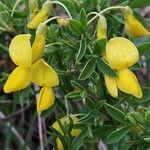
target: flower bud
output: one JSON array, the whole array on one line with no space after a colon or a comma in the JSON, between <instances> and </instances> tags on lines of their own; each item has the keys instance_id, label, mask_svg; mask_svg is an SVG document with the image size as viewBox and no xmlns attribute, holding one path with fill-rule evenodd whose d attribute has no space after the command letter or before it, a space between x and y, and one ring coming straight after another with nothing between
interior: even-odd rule
<instances>
[{"instance_id":1,"label":"flower bud","mask_svg":"<svg viewBox=\"0 0 150 150\"><path fill-rule=\"evenodd\" d=\"M29 4L30 14L30 19L32 20L35 16L38 11L38 0L29 0Z\"/></svg>"},{"instance_id":2,"label":"flower bud","mask_svg":"<svg viewBox=\"0 0 150 150\"><path fill-rule=\"evenodd\" d=\"M64 18L59 18L61 19L57 19L57 21L60 26L64 27L68 26L69 22L68 19Z\"/></svg>"},{"instance_id":3,"label":"flower bud","mask_svg":"<svg viewBox=\"0 0 150 150\"><path fill-rule=\"evenodd\" d=\"M51 5L49 1L47 1L43 4L42 8L36 16L28 23L27 27L31 29L36 29L39 25L39 24L44 22L45 21L46 21L49 16L51 12Z\"/></svg>"},{"instance_id":4,"label":"flower bud","mask_svg":"<svg viewBox=\"0 0 150 150\"><path fill-rule=\"evenodd\" d=\"M125 25L125 29L127 33L131 34L131 36L136 37L140 37L150 35L150 33L137 19L134 15L132 10L127 6L126 5L124 12Z\"/></svg>"},{"instance_id":5,"label":"flower bud","mask_svg":"<svg viewBox=\"0 0 150 150\"><path fill-rule=\"evenodd\" d=\"M97 28L97 39L99 39L97 40L102 39L107 37L107 21L105 17L103 16L101 16L98 21Z\"/></svg>"}]
</instances>

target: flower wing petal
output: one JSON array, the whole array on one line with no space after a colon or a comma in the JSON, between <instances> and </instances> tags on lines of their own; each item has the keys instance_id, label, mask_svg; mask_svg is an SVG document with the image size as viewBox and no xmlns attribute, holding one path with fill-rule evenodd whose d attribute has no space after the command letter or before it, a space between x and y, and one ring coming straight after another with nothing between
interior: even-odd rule
<instances>
[{"instance_id":1,"label":"flower wing petal","mask_svg":"<svg viewBox=\"0 0 150 150\"><path fill-rule=\"evenodd\" d=\"M10 74L10 75L7 80L4 86L4 92L7 93L8 93L20 90L25 88L30 84L31 80L31 69L24 68L18 67Z\"/></svg>"},{"instance_id":2,"label":"flower wing petal","mask_svg":"<svg viewBox=\"0 0 150 150\"><path fill-rule=\"evenodd\" d=\"M138 98L141 98L143 94L142 93L140 86L136 77L129 69L124 69L119 71L118 72L118 78L116 80L117 86L120 90L124 92L132 95Z\"/></svg>"},{"instance_id":3,"label":"flower wing petal","mask_svg":"<svg viewBox=\"0 0 150 150\"><path fill-rule=\"evenodd\" d=\"M52 67L51 67L42 59L41 59L38 61L34 64L33 63L32 70L32 81L40 86L49 87L57 86L59 83L58 75L57 74Z\"/></svg>"}]
</instances>

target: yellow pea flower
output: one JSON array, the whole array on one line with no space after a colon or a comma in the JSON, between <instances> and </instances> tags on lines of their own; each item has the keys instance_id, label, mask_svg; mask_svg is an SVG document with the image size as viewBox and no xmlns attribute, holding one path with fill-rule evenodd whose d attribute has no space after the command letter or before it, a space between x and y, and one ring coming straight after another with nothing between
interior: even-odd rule
<instances>
[{"instance_id":1,"label":"yellow pea flower","mask_svg":"<svg viewBox=\"0 0 150 150\"><path fill-rule=\"evenodd\" d=\"M20 34L22 35L18 35L13 38L10 44L9 49L9 53L11 58L15 64L25 68L31 67L31 56L32 58L31 50L31 46L30 41L31 35L29 34Z\"/></svg>"},{"instance_id":2,"label":"yellow pea flower","mask_svg":"<svg viewBox=\"0 0 150 150\"><path fill-rule=\"evenodd\" d=\"M33 44L32 47L32 63L36 62L38 60L42 57L44 53L45 43L46 28L46 25L43 23L41 23L38 27L36 33L35 39Z\"/></svg>"},{"instance_id":3,"label":"yellow pea flower","mask_svg":"<svg viewBox=\"0 0 150 150\"><path fill-rule=\"evenodd\" d=\"M57 130L57 131L63 135L63 133L60 127L58 122L57 121L53 123L52 127ZM66 116L62 118L61 117L60 122L63 124L69 124L70 122L69 118L70 117ZM72 129L71 134L74 138L75 137L79 135L80 133L80 129ZM58 150L64 150L63 146L59 138L57 138L56 141ZM74 124L77 124L78 120L79 120L76 116L72 115L69 116L72 118Z\"/></svg>"},{"instance_id":4,"label":"yellow pea flower","mask_svg":"<svg viewBox=\"0 0 150 150\"><path fill-rule=\"evenodd\" d=\"M103 16L101 16L98 21L97 28L97 35L96 35L98 40L101 39L108 37L107 36L107 21L105 17Z\"/></svg>"},{"instance_id":5,"label":"yellow pea flower","mask_svg":"<svg viewBox=\"0 0 150 150\"><path fill-rule=\"evenodd\" d=\"M105 75L105 81L106 87L109 93L112 97L118 97L118 89L119 89L123 92L129 94L130 94L138 98L141 98L143 94L142 93L140 86L136 77L129 69L125 68L126 69L116 71L118 72L118 77L113 78Z\"/></svg>"},{"instance_id":6,"label":"yellow pea flower","mask_svg":"<svg viewBox=\"0 0 150 150\"><path fill-rule=\"evenodd\" d=\"M58 85L59 83L58 75L57 74L53 69L53 68L48 65L43 59L38 60L36 63L33 64L32 69L32 81L40 86L49 87L53 87Z\"/></svg>"},{"instance_id":7,"label":"yellow pea flower","mask_svg":"<svg viewBox=\"0 0 150 150\"><path fill-rule=\"evenodd\" d=\"M51 87L43 87L40 92L39 95L37 102L37 111L40 112L41 112L47 109L53 105L54 103L55 98L53 90Z\"/></svg>"},{"instance_id":8,"label":"yellow pea flower","mask_svg":"<svg viewBox=\"0 0 150 150\"><path fill-rule=\"evenodd\" d=\"M30 17L32 20L35 16L38 10L38 0L29 0L29 5L30 13Z\"/></svg>"},{"instance_id":9,"label":"yellow pea flower","mask_svg":"<svg viewBox=\"0 0 150 150\"><path fill-rule=\"evenodd\" d=\"M118 91L116 81L116 79L112 77L105 75L104 76L105 84L108 91L111 96L117 98L118 96Z\"/></svg>"},{"instance_id":10,"label":"yellow pea flower","mask_svg":"<svg viewBox=\"0 0 150 150\"><path fill-rule=\"evenodd\" d=\"M115 37L111 39L107 42L106 49L106 57L109 64L112 69L123 69L131 66L137 62L139 58L139 54L137 49L135 45L129 40L125 38L121 37Z\"/></svg>"},{"instance_id":11,"label":"yellow pea flower","mask_svg":"<svg viewBox=\"0 0 150 150\"><path fill-rule=\"evenodd\" d=\"M119 70L118 73L118 78L116 78L117 87L122 91L126 93L130 94L138 98L142 98L142 94L143 95L139 84L137 79L135 75L128 69L122 69L124 70Z\"/></svg>"},{"instance_id":12,"label":"yellow pea flower","mask_svg":"<svg viewBox=\"0 0 150 150\"><path fill-rule=\"evenodd\" d=\"M44 22L45 21L46 21L50 14L51 10L51 5L49 1L47 1L43 4L42 8L36 16L28 23L27 27L31 29L37 29L37 28L39 24Z\"/></svg>"},{"instance_id":13,"label":"yellow pea flower","mask_svg":"<svg viewBox=\"0 0 150 150\"><path fill-rule=\"evenodd\" d=\"M4 92L7 93L8 93L20 90L25 88L30 84L31 80L31 70L32 69L28 68L17 67L9 76L4 86Z\"/></svg>"},{"instance_id":14,"label":"yellow pea flower","mask_svg":"<svg viewBox=\"0 0 150 150\"><path fill-rule=\"evenodd\" d=\"M124 14L125 24L125 28L127 33L131 34L131 36L136 37L140 37L150 35L150 33L140 22L140 20L139 22L133 14L133 12L127 5L125 8Z\"/></svg>"},{"instance_id":15,"label":"yellow pea flower","mask_svg":"<svg viewBox=\"0 0 150 150\"><path fill-rule=\"evenodd\" d=\"M64 26L64 27L68 26L69 22L68 19L64 18L59 18L61 19L57 19L57 21L60 26Z\"/></svg>"}]
</instances>

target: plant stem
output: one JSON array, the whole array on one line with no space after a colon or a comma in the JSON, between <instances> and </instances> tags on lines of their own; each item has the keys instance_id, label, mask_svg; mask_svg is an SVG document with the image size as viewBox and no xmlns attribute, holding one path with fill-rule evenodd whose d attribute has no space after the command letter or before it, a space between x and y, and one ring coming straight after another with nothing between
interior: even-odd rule
<instances>
[{"instance_id":1,"label":"plant stem","mask_svg":"<svg viewBox=\"0 0 150 150\"><path fill-rule=\"evenodd\" d=\"M60 16L56 16L54 17L53 17L45 21L44 24L46 24L51 21L57 19L62 18Z\"/></svg>"},{"instance_id":2,"label":"plant stem","mask_svg":"<svg viewBox=\"0 0 150 150\"><path fill-rule=\"evenodd\" d=\"M57 4L62 6L66 11L69 17L72 19L72 17L67 7L62 3L58 1L50 1L51 4Z\"/></svg>"},{"instance_id":3,"label":"plant stem","mask_svg":"<svg viewBox=\"0 0 150 150\"><path fill-rule=\"evenodd\" d=\"M118 9L124 9L124 7L122 6L111 6L113 7L109 7L105 9L98 13L97 14L96 13L97 12L92 12L95 13L96 15L86 24L90 25L89 24L99 16L99 17L104 13L109 10Z\"/></svg>"},{"instance_id":4,"label":"plant stem","mask_svg":"<svg viewBox=\"0 0 150 150\"><path fill-rule=\"evenodd\" d=\"M11 13L11 17L13 17L14 12L17 6L21 1L22 0L17 0L16 3L15 3Z\"/></svg>"}]
</instances>

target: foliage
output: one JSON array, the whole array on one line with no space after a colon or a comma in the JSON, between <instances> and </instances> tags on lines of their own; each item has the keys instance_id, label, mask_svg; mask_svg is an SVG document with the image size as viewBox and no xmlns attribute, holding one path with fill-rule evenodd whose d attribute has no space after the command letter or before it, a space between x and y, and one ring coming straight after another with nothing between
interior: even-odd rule
<instances>
[{"instance_id":1,"label":"foliage","mask_svg":"<svg viewBox=\"0 0 150 150\"><path fill-rule=\"evenodd\" d=\"M45 61L57 72L60 82L58 86L54 88L56 100L53 106L39 114L36 111L37 90L35 90L35 85L32 84L28 87L22 90L8 94L3 92L3 87L10 72L15 68L15 64L11 60L9 54L9 45L11 41L16 35L27 33L32 34L31 43L33 43L35 35L35 31L27 28L30 13L29 9L28 0L22 0L17 6L12 15L12 11L16 1L12 0L2 0L0 3L0 87L0 125L1 129L0 134L0 148L5 149L42 149L39 127L42 126L42 136L44 144L44 149L48 149L57 148L57 143L55 142L58 136L63 144L65 150L92 149L97 149L99 141L103 141L110 150L117 149L125 150L130 149L146 149L150 148L150 108L148 107L150 103L150 90L149 86L150 81L147 73L145 78L140 82L147 87L142 87L143 97L140 99L120 91L117 98L111 97L107 90L104 79L104 75L112 77L118 77L117 71L111 68L106 60L103 56L106 48L107 41L116 36L126 37L136 44L141 58L147 53L145 57L149 58L150 42L148 42L149 36L145 38L134 38L125 33L124 26L124 20L122 12L119 9L109 10L104 13L107 20L108 28L107 38L97 39L95 35L97 28L97 17L93 22L89 23L93 16L88 14L94 11L98 12L107 8L113 5L126 6L133 8L140 8L150 4L149 0L136 0L128 1L118 0L115 4L110 0L57 0L66 6L71 13L72 17L69 21L68 26L62 26L53 20L47 24L46 43L44 55ZM144 63L147 67L150 65L142 60L130 68L138 75L144 73L140 70L145 69ZM52 16L67 15L64 9L59 6L52 5L53 7L50 19ZM76 115L79 120L75 125L73 119L69 116L69 123L63 124L59 119L70 114ZM62 134L51 125L57 120L61 128ZM81 132L74 137L71 133L72 129L80 129ZM39 6L42 6L45 1L39 0ZM144 21L143 17L138 13L137 18L141 18ZM141 69L139 63L143 64L142 65Z\"/></svg>"}]
</instances>

